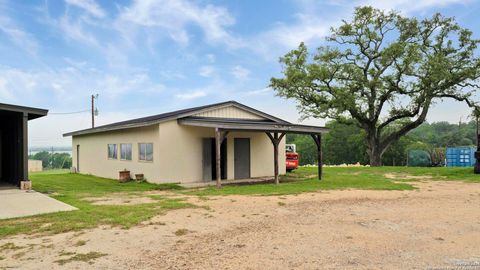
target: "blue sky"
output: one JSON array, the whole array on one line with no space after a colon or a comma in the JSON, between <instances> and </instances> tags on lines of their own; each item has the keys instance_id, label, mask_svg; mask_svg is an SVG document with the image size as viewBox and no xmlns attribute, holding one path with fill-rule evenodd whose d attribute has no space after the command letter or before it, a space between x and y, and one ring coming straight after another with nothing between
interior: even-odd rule
<instances>
[{"instance_id":1,"label":"blue sky","mask_svg":"<svg viewBox=\"0 0 480 270\"><path fill-rule=\"evenodd\" d=\"M272 76L278 76L281 67L277 59L303 41L311 48L322 44L330 26L338 25L341 19L350 18L354 6L369 5L388 10L394 9L410 16L425 17L437 11L449 16L455 16L461 25L474 31L477 38L480 34L479 1L469 0L394 0L388 1L356 0L294 1L287 0L265 1L209 1L203 0L195 1L179 0L175 1L149 0L117 1L82 0L16 1L0 0L0 98L0 102L47 108L53 113L88 110L90 94L99 93L97 123L102 124L194 106L229 100L235 100L293 122L299 122L294 102L279 98L267 87ZM34 146L69 145L70 139L61 137L61 133L90 127L90 116L87 112L69 115L53 115L31 122L30 144ZM461 118L465 120L470 111L462 104L453 102L437 103L428 120L458 122ZM324 119L308 119L303 123L324 124Z\"/></svg>"}]
</instances>

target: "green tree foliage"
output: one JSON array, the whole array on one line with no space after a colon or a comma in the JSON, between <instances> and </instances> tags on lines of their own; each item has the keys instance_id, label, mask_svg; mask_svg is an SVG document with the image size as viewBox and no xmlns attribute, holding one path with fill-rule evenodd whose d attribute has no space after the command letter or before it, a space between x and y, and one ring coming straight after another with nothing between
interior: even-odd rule
<instances>
[{"instance_id":1,"label":"green tree foliage","mask_svg":"<svg viewBox=\"0 0 480 270\"><path fill-rule=\"evenodd\" d=\"M409 133L409 136L416 141L421 141L435 147L444 147L448 146L452 147L476 145L476 124L474 120L467 123L451 124L447 122L425 123Z\"/></svg>"},{"instance_id":2,"label":"green tree foliage","mask_svg":"<svg viewBox=\"0 0 480 270\"><path fill-rule=\"evenodd\" d=\"M340 123L336 121L333 121L326 124L326 127L330 128L330 132L325 135L323 140L324 148L324 162L327 164L340 164L344 163L349 164L359 163L364 164L368 163L368 159L366 155L365 132L356 126L357 125Z\"/></svg>"},{"instance_id":3,"label":"green tree foliage","mask_svg":"<svg viewBox=\"0 0 480 270\"><path fill-rule=\"evenodd\" d=\"M425 123L420 126L401 138L387 149L382 157L382 164L390 166L403 166L407 165L407 156L410 151L415 151L422 150L422 155L427 152L431 159L419 158L421 165L430 164L434 166L439 166L445 161L445 147L475 146L476 123L472 121L467 123L452 124L447 122ZM342 123L335 121L328 122L326 126L330 129L329 133L323 135L322 143L323 147L323 158L325 164L356 164L354 163L368 164L367 145L365 138L365 132L351 121L344 120ZM297 151L300 155L300 165L313 164L317 163L316 147L311 137L307 135L289 135L287 137L287 143L292 143L297 145ZM344 124L345 121L350 124Z\"/></svg>"},{"instance_id":4,"label":"green tree foliage","mask_svg":"<svg viewBox=\"0 0 480 270\"><path fill-rule=\"evenodd\" d=\"M32 156L28 157L31 159L36 160L41 160L42 162L42 167L45 168L49 167L51 159L51 155L49 152L45 151L42 151L37 153Z\"/></svg>"},{"instance_id":5,"label":"green tree foliage","mask_svg":"<svg viewBox=\"0 0 480 270\"><path fill-rule=\"evenodd\" d=\"M30 156L29 155L29 159L37 160L41 160L42 162L42 167L44 168L57 169L69 169L72 165L72 159L69 153L55 153L53 154L49 152L45 151L42 151Z\"/></svg>"},{"instance_id":6,"label":"green tree foliage","mask_svg":"<svg viewBox=\"0 0 480 270\"><path fill-rule=\"evenodd\" d=\"M432 104L444 99L451 99L466 102L468 106L476 108L477 104L472 99L479 87L478 82L480 75L480 59L477 53L477 47L480 41L472 38L472 32L459 26L453 18L446 18L439 14L423 20L403 16L395 12L387 12L369 7L360 7L355 10L353 18L349 21L345 21L337 28L332 28L326 46L322 46L312 55L302 42L297 49L288 53L280 60L283 65L282 78L271 78L271 86L280 96L296 100L304 117L327 118L342 122L346 117L353 118L358 127L364 131L370 165L381 166L383 154L405 135L425 122L427 115Z\"/></svg>"}]
</instances>

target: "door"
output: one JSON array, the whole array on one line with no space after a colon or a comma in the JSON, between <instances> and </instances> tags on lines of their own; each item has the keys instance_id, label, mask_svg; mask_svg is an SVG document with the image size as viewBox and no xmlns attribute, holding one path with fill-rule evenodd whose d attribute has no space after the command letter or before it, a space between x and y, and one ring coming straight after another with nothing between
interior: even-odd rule
<instances>
[{"instance_id":1,"label":"door","mask_svg":"<svg viewBox=\"0 0 480 270\"><path fill-rule=\"evenodd\" d=\"M77 145L76 148L76 171L79 172L80 172L80 145Z\"/></svg>"},{"instance_id":2,"label":"door","mask_svg":"<svg viewBox=\"0 0 480 270\"><path fill-rule=\"evenodd\" d=\"M212 160L214 156L212 149L214 147L214 143L211 138L203 138L203 154L202 158L203 168L203 180L206 181L211 181L213 178L213 165Z\"/></svg>"},{"instance_id":3,"label":"door","mask_svg":"<svg viewBox=\"0 0 480 270\"><path fill-rule=\"evenodd\" d=\"M235 179L246 179L250 178L250 138L234 138L234 171Z\"/></svg>"}]
</instances>

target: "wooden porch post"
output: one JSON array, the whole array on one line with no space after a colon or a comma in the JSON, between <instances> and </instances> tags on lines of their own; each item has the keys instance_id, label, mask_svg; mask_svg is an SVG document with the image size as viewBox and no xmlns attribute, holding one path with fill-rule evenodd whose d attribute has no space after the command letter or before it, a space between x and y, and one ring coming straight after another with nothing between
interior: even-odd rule
<instances>
[{"instance_id":1,"label":"wooden porch post","mask_svg":"<svg viewBox=\"0 0 480 270\"><path fill-rule=\"evenodd\" d=\"M215 128L215 147L216 167L216 184L217 188L220 188L221 186L221 156L220 158L221 152L221 140L220 136L221 134L219 128Z\"/></svg>"},{"instance_id":2,"label":"wooden porch post","mask_svg":"<svg viewBox=\"0 0 480 270\"><path fill-rule=\"evenodd\" d=\"M21 132L22 144L21 159L21 174L20 178L22 178L18 181L27 181L28 179L28 113L24 112L23 114L21 126Z\"/></svg>"},{"instance_id":3,"label":"wooden porch post","mask_svg":"<svg viewBox=\"0 0 480 270\"><path fill-rule=\"evenodd\" d=\"M215 128L215 142L216 172L216 184L217 188L221 188L221 145L228 134L230 132L226 131L222 134L222 133L219 128Z\"/></svg>"},{"instance_id":4,"label":"wooden porch post","mask_svg":"<svg viewBox=\"0 0 480 270\"><path fill-rule=\"evenodd\" d=\"M322 179L323 169L323 157L322 148L321 143L322 145L322 139L321 134L311 134L312 137L316 144L317 148L317 152L318 168L318 179L320 180Z\"/></svg>"},{"instance_id":5,"label":"wooden porch post","mask_svg":"<svg viewBox=\"0 0 480 270\"><path fill-rule=\"evenodd\" d=\"M279 173L278 154L278 150L279 144L283 138L286 134L286 133L279 134L278 132L273 133L273 136L271 133L267 132L266 133L267 135L270 139L273 145L274 149L274 174L275 184L279 184Z\"/></svg>"}]
</instances>

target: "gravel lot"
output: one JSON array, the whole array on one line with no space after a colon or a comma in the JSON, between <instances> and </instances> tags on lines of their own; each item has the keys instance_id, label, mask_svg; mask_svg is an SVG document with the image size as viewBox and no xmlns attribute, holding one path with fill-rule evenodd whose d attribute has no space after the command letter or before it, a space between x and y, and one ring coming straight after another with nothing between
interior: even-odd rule
<instances>
[{"instance_id":1,"label":"gravel lot","mask_svg":"<svg viewBox=\"0 0 480 270\"><path fill-rule=\"evenodd\" d=\"M225 196L211 197L207 200L190 197L190 201L206 208L184 209L169 212L165 215L154 217L151 221L128 230L107 227L76 233L67 233L50 236L15 236L0 240L0 268L9 267L27 269L65 268L80 269L90 268L107 269L439 269L480 269L480 184L422 180L414 184L420 189L412 191L361 191L357 190L329 191L283 196ZM81 255L71 260L76 255Z\"/></svg>"}]
</instances>

